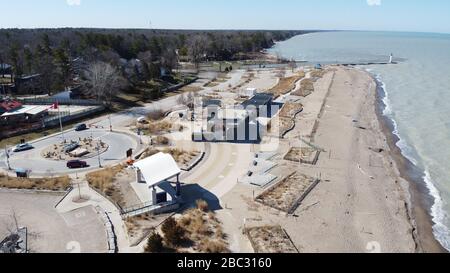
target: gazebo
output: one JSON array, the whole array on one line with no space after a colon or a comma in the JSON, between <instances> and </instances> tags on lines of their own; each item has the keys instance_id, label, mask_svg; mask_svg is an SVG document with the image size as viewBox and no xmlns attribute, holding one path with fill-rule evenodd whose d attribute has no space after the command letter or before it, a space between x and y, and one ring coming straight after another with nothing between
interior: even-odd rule
<instances>
[{"instance_id":1,"label":"gazebo","mask_svg":"<svg viewBox=\"0 0 450 273\"><path fill-rule=\"evenodd\" d=\"M162 203L171 202L175 203L179 201L181 196L181 185L179 179L179 175L181 174L181 170L172 156L164 153L159 153L144 159L133 164L136 171L136 179L137 183L146 183L150 191L152 204L157 205ZM176 178L176 187L173 187L171 181L169 180Z\"/></svg>"}]
</instances>

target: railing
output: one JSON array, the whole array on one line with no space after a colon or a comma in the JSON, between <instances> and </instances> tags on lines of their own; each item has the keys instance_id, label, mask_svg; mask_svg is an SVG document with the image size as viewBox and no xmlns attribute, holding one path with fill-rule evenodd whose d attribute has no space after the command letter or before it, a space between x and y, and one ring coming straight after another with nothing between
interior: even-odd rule
<instances>
[{"instance_id":1,"label":"railing","mask_svg":"<svg viewBox=\"0 0 450 273\"><path fill-rule=\"evenodd\" d=\"M96 106L103 105L102 101L95 100L73 99L72 99L50 98L35 98L17 99L24 104L32 104L30 105L39 104L52 104L57 103L61 105L71 105L92 106Z\"/></svg>"},{"instance_id":2,"label":"railing","mask_svg":"<svg viewBox=\"0 0 450 273\"><path fill-rule=\"evenodd\" d=\"M61 121L64 123L69 121L78 119L87 116L103 111L106 108L103 106L99 106L93 109L88 109L76 112L75 114L71 114L71 113L67 111L63 112L60 113L61 117ZM59 115L54 116L48 117L44 119L44 122L46 126L53 126L58 124L59 122Z\"/></svg>"},{"instance_id":3,"label":"railing","mask_svg":"<svg viewBox=\"0 0 450 273\"><path fill-rule=\"evenodd\" d=\"M179 204L175 201L169 201L171 202L166 202L155 205L151 203L143 203L139 205L137 205L124 209L121 210L121 214L123 218L131 217L139 215L146 213L156 213L154 214L162 213L162 210L164 210L173 206L179 206ZM177 207L178 208L173 208L175 209L179 208Z\"/></svg>"}]
</instances>

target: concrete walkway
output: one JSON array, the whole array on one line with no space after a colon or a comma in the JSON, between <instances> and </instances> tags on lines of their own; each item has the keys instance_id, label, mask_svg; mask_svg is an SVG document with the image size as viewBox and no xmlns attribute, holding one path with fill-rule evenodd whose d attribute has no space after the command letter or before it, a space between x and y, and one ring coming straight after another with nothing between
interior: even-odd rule
<instances>
[{"instance_id":1,"label":"concrete walkway","mask_svg":"<svg viewBox=\"0 0 450 273\"><path fill-rule=\"evenodd\" d=\"M73 189L56 208L59 213L64 213L88 206L99 207L107 213L113 225L116 238L118 251L122 253L126 253L130 251L129 244L129 239L125 225L120 214L119 209L115 206L106 198L90 188L84 175L77 178L73 176Z\"/></svg>"}]
</instances>

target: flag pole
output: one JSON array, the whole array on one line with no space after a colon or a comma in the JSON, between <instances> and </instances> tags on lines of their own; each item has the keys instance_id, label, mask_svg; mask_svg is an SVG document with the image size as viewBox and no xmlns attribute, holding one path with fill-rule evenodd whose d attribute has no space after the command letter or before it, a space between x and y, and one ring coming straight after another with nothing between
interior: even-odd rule
<instances>
[{"instance_id":1,"label":"flag pole","mask_svg":"<svg viewBox=\"0 0 450 273\"><path fill-rule=\"evenodd\" d=\"M59 104L59 102L56 102L56 106L58 110L59 121L60 125L61 134L63 139L63 143L66 143L66 141L63 130L62 121L60 109Z\"/></svg>"}]
</instances>

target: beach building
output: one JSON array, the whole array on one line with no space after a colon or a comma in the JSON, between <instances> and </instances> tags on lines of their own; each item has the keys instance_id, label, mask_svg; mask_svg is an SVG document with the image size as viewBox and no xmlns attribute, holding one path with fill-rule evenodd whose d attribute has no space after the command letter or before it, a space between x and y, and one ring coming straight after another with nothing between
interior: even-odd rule
<instances>
[{"instance_id":1,"label":"beach building","mask_svg":"<svg viewBox=\"0 0 450 273\"><path fill-rule=\"evenodd\" d=\"M256 95L258 91L257 90L256 88L246 88L246 89L239 91L239 96L244 97L252 97Z\"/></svg>"},{"instance_id":2,"label":"beach building","mask_svg":"<svg viewBox=\"0 0 450 273\"><path fill-rule=\"evenodd\" d=\"M0 97L0 115L4 114L6 112L13 111L17 109L22 107L22 105L20 102L12 100L6 99L1 99Z\"/></svg>"},{"instance_id":3,"label":"beach building","mask_svg":"<svg viewBox=\"0 0 450 273\"><path fill-rule=\"evenodd\" d=\"M42 121L42 119L48 115L49 106L29 105L21 105L20 103L20 107L10 108L10 110L1 114L2 124L13 124L28 123L32 123ZM13 105L18 105L16 101Z\"/></svg>"},{"instance_id":4,"label":"beach building","mask_svg":"<svg viewBox=\"0 0 450 273\"><path fill-rule=\"evenodd\" d=\"M210 100L203 103L203 110L202 114L201 125L194 128L193 136L193 141L227 142L246 143L251 143L260 142L268 119L272 118L273 106L273 95L266 93L257 93L253 96L239 105L222 107L222 103L218 100Z\"/></svg>"},{"instance_id":5,"label":"beach building","mask_svg":"<svg viewBox=\"0 0 450 273\"><path fill-rule=\"evenodd\" d=\"M3 63L0 63L0 94L6 94L11 91L11 90L14 85L14 81L12 67L11 65Z\"/></svg>"},{"instance_id":6,"label":"beach building","mask_svg":"<svg viewBox=\"0 0 450 273\"><path fill-rule=\"evenodd\" d=\"M6 75L11 75L12 73L12 66L8 64L4 63L0 63L0 74L2 77Z\"/></svg>"},{"instance_id":7,"label":"beach building","mask_svg":"<svg viewBox=\"0 0 450 273\"><path fill-rule=\"evenodd\" d=\"M158 208L166 206L172 206L181 202L181 186L179 178L181 171L174 159L171 155L163 153L159 153L139 161L133 164L133 166L136 172L136 183L145 183L148 189L148 193L151 206L158 206Z\"/></svg>"},{"instance_id":8,"label":"beach building","mask_svg":"<svg viewBox=\"0 0 450 273\"><path fill-rule=\"evenodd\" d=\"M221 107L222 105L222 104L221 100L211 99L209 100L204 100L203 102L203 106L204 108L209 107Z\"/></svg>"},{"instance_id":9,"label":"beach building","mask_svg":"<svg viewBox=\"0 0 450 273\"><path fill-rule=\"evenodd\" d=\"M61 100L71 100L72 98L72 91L70 90L64 90L66 91L62 91L56 94L51 97L52 99Z\"/></svg>"},{"instance_id":10,"label":"beach building","mask_svg":"<svg viewBox=\"0 0 450 273\"><path fill-rule=\"evenodd\" d=\"M256 116L259 117L271 117L272 115L273 95L274 94L266 93L256 93L251 99L247 100L242 103L243 108L247 110L248 111L256 111Z\"/></svg>"},{"instance_id":11,"label":"beach building","mask_svg":"<svg viewBox=\"0 0 450 273\"><path fill-rule=\"evenodd\" d=\"M260 140L257 130L257 121L251 117L247 111L239 107L235 108L223 108L210 106L206 110L206 118L203 118L203 122L198 131L194 130L193 137L193 141L227 142L256 142Z\"/></svg>"}]
</instances>

